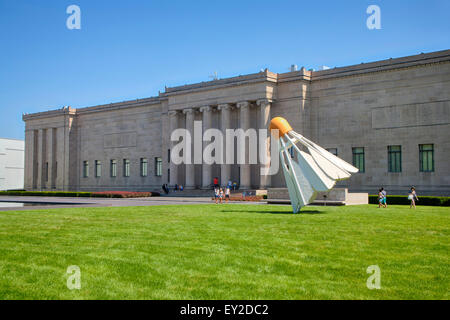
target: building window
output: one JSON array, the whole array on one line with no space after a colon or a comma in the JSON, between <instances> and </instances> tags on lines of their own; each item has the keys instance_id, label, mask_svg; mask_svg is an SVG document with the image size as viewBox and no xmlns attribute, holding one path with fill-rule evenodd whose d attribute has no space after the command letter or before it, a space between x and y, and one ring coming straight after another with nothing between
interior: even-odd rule
<instances>
[{"instance_id":1,"label":"building window","mask_svg":"<svg viewBox=\"0 0 450 320\"><path fill-rule=\"evenodd\" d=\"M424 145L419 145L419 152L420 168L420 172L434 172L434 145L432 144L422 144Z\"/></svg>"},{"instance_id":2,"label":"building window","mask_svg":"<svg viewBox=\"0 0 450 320\"><path fill-rule=\"evenodd\" d=\"M89 162L87 161L83 161L83 176L84 178L88 178L89 176Z\"/></svg>"},{"instance_id":3,"label":"building window","mask_svg":"<svg viewBox=\"0 0 450 320\"><path fill-rule=\"evenodd\" d=\"M167 180L169 184L170 182L170 169L168 169L167 172L167 178L168 176Z\"/></svg>"},{"instance_id":4,"label":"building window","mask_svg":"<svg viewBox=\"0 0 450 320\"><path fill-rule=\"evenodd\" d=\"M172 150L168 149L168 163L170 163L171 159L171 151Z\"/></svg>"},{"instance_id":5,"label":"building window","mask_svg":"<svg viewBox=\"0 0 450 320\"><path fill-rule=\"evenodd\" d=\"M158 177L162 176L162 158L158 157L156 157L155 160L155 176L159 176Z\"/></svg>"},{"instance_id":6,"label":"building window","mask_svg":"<svg viewBox=\"0 0 450 320\"><path fill-rule=\"evenodd\" d=\"M388 172L401 172L402 170L402 161L401 146L397 145L398 146L388 146Z\"/></svg>"},{"instance_id":7,"label":"building window","mask_svg":"<svg viewBox=\"0 0 450 320\"><path fill-rule=\"evenodd\" d=\"M46 162L45 167L45 181L48 182L49 176L49 166L48 162Z\"/></svg>"},{"instance_id":8,"label":"building window","mask_svg":"<svg viewBox=\"0 0 450 320\"><path fill-rule=\"evenodd\" d=\"M101 161L97 160L95 160L95 177L101 177L102 172L101 174L102 169L101 165Z\"/></svg>"},{"instance_id":9,"label":"building window","mask_svg":"<svg viewBox=\"0 0 450 320\"><path fill-rule=\"evenodd\" d=\"M355 147L357 148L352 148L353 160L353 165L357 168L358 168L360 173L364 173L365 171L365 160L364 147Z\"/></svg>"},{"instance_id":10,"label":"building window","mask_svg":"<svg viewBox=\"0 0 450 320\"><path fill-rule=\"evenodd\" d=\"M114 178L115 177L117 177L117 160L113 160L115 159L111 160L110 161L110 176Z\"/></svg>"},{"instance_id":11,"label":"building window","mask_svg":"<svg viewBox=\"0 0 450 320\"><path fill-rule=\"evenodd\" d=\"M326 150L336 156L338 155L337 148L330 148L326 149Z\"/></svg>"},{"instance_id":12,"label":"building window","mask_svg":"<svg viewBox=\"0 0 450 320\"><path fill-rule=\"evenodd\" d=\"M148 160L145 158L141 158L140 161L140 165L141 177L147 177L148 173Z\"/></svg>"},{"instance_id":13,"label":"building window","mask_svg":"<svg viewBox=\"0 0 450 320\"><path fill-rule=\"evenodd\" d=\"M130 175L130 160L126 159L124 159L123 162L123 173L124 177L129 177Z\"/></svg>"}]
</instances>

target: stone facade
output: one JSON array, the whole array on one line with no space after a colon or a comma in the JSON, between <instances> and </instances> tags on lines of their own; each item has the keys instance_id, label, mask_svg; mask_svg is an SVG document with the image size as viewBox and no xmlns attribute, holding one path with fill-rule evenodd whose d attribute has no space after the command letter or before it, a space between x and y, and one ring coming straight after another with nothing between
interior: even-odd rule
<instances>
[{"instance_id":1,"label":"stone facade","mask_svg":"<svg viewBox=\"0 0 450 320\"><path fill-rule=\"evenodd\" d=\"M350 190L374 193L383 185L390 193L404 194L412 184L422 194L450 195L450 167L448 163L450 152L450 50L442 51L315 72L304 70L279 74L268 71L242 76L170 88L155 97L80 109L66 108L22 116L26 124L26 146L25 189L30 190L158 190L163 183L182 184L188 188L207 188L216 176L224 183L230 179L239 182L242 188L284 187L281 169L277 175L270 177L259 176L260 165L246 164L237 165L201 164L175 165L169 161L171 145L170 134L176 128L193 129L194 121L203 121L203 129L266 128L271 118L281 116L287 118L294 129L324 147L335 149L339 157L352 163L354 148L363 148L365 171L338 185ZM401 146L401 172L388 172L388 146ZM420 172L419 145L432 145L432 172ZM141 176L142 158L147 160L148 176ZM117 176L111 178L111 160L117 161ZM129 160L130 176L124 176L125 160ZM157 172L156 159L162 159L161 172ZM96 160L101 168L101 174L96 177ZM90 173L85 177L86 164Z\"/></svg>"}]
</instances>

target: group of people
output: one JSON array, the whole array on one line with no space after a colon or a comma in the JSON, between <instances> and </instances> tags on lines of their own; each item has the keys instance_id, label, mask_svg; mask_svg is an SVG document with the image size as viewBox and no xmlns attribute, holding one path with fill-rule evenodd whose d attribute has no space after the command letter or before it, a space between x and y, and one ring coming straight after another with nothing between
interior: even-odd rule
<instances>
[{"instance_id":1,"label":"group of people","mask_svg":"<svg viewBox=\"0 0 450 320\"><path fill-rule=\"evenodd\" d=\"M226 188L229 188L233 190L234 191L238 189L238 185L237 182L233 182L230 180L229 180L226 186ZM220 187L219 184L219 178L217 177L216 176L213 180L213 184L214 188L216 188Z\"/></svg>"},{"instance_id":2,"label":"group of people","mask_svg":"<svg viewBox=\"0 0 450 320\"><path fill-rule=\"evenodd\" d=\"M184 189L185 188L181 185L177 184L174 185L172 189L174 192L179 191L183 191ZM166 183L162 185L162 187L163 191L167 194L169 194L171 187Z\"/></svg>"},{"instance_id":3,"label":"group of people","mask_svg":"<svg viewBox=\"0 0 450 320\"><path fill-rule=\"evenodd\" d=\"M382 189L379 189L378 197L379 203L379 208L383 207L386 208L387 208L387 192L383 189L385 188L380 188Z\"/></svg>"},{"instance_id":4,"label":"group of people","mask_svg":"<svg viewBox=\"0 0 450 320\"><path fill-rule=\"evenodd\" d=\"M221 203L223 203L223 199L225 199L225 202L228 203L233 185L231 181L228 181L227 186L224 188L220 187L218 177L213 178L214 192L214 196L215 202L216 204Z\"/></svg>"},{"instance_id":5,"label":"group of people","mask_svg":"<svg viewBox=\"0 0 450 320\"><path fill-rule=\"evenodd\" d=\"M225 201L227 204L230 198L231 190L231 188L227 186L226 188L216 187L214 188L214 192L215 196L214 196L216 205L217 204L219 203L221 204L223 203L223 199L225 199Z\"/></svg>"},{"instance_id":6,"label":"group of people","mask_svg":"<svg viewBox=\"0 0 450 320\"><path fill-rule=\"evenodd\" d=\"M379 191L378 195L379 207L380 209L382 207L387 208L387 193L384 188L380 188ZM416 208L416 201L419 201L418 197L416 193L415 187L411 187L408 196L408 200L410 200L410 208Z\"/></svg>"}]
</instances>

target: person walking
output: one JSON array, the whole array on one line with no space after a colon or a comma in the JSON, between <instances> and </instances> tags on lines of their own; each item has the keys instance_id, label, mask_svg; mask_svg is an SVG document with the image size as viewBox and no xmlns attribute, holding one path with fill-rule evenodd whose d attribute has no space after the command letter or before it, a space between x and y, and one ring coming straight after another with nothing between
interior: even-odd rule
<instances>
[{"instance_id":1,"label":"person walking","mask_svg":"<svg viewBox=\"0 0 450 320\"><path fill-rule=\"evenodd\" d=\"M220 188L219 195L220 203L221 205L224 197L224 192L222 188Z\"/></svg>"},{"instance_id":2,"label":"person walking","mask_svg":"<svg viewBox=\"0 0 450 320\"><path fill-rule=\"evenodd\" d=\"M219 188L219 181L218 177L215 177L213 180L214 189L215 188Z\"/></svg>"},{"instance_id":3,"label":"person walking","mask_svg":"<svg viewBox=\"0 0 450 320\"><path fill-rule=\"evenodd\" d=\"M214 188L215 199L215 203L218 204L219 198L219 188Z\"/></svg>"},{"instance_id":4,"label":"person walking","mask_svg":"<svg viewBox=\"0 0 450 320\"><path fill-rule=\"evenodd\" d=\"M231 187L229 186L227 186L225 192L225 200L227 204L230 198Z\"/></svg>"},{"instance_id":5,"label":"person walking","mask_svg":"<svg viewBox=\"0 0 450 320\"><path fill-rule=\"evenodd\" d=\"M414 202L419 201L419 200L417 196L416 191L414 187L411 187L410 192L408 196L408 198L410 201L410 209L412 208L416 209L416 203Z\"/></svg>"},{"instance_id":6,"label":"person walking","mask_svg":"<svg viewBox=\"0 0 450 320\"><path fill-rule=\"evenodd\" d=\"M378 200L379 204L378 208L381 208L383 202L383 198L382 189L379 189L378 196Z\"/></svg>"},{"instance_id":7,"label":"person walking","mask_svg":"<svg viewBox=\"0 0 450 320\"><path fill-rule=\"evenodd\" d=\"M382 205L385 207L383 208L387 208L387 193L383 187L381 189L382 196L383 194L383 198Z\"/></svg>"}]
</instances>

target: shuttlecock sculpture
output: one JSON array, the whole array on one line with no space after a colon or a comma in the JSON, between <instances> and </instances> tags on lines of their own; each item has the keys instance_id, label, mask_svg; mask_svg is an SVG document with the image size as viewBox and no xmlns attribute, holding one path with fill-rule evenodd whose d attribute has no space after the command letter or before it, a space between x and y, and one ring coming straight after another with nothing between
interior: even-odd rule
<instances>
[{"instance_id":1,"label":"shuttlecock sculpture","mask_svg":"<svg viewBox=\"0 0 450 320\"><path fill-rule=\"evenodd\" d=\"M271 119L270 130L278 130L279 134L279 149L281 164L283 170L288 191L294 213L298 213L302 207L314 201L318 192L324 192L328 191L334 187L337 181L344 180L350 178L351 174L358 172L358 169L346 162L294 131L286 119L279 117Z\"/></svg>"}]
</instances>

